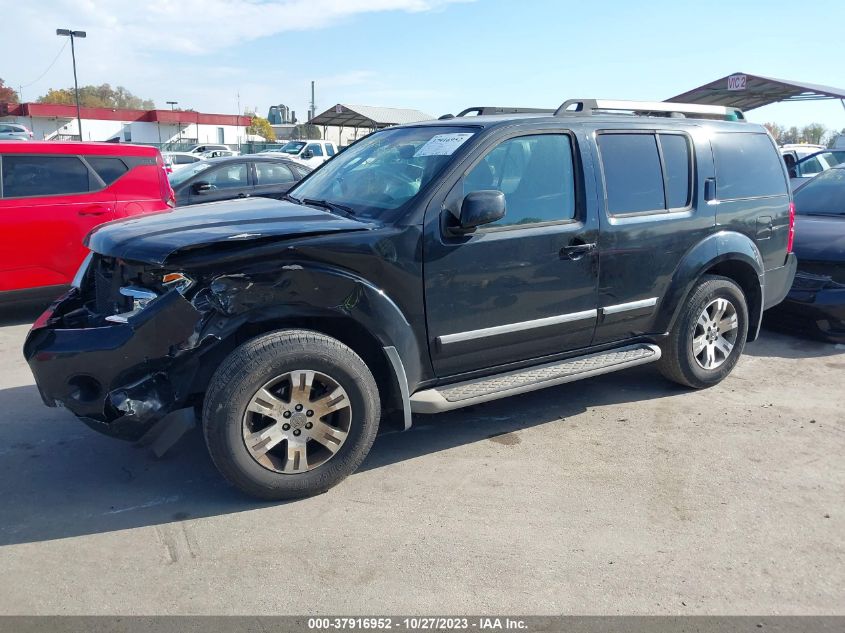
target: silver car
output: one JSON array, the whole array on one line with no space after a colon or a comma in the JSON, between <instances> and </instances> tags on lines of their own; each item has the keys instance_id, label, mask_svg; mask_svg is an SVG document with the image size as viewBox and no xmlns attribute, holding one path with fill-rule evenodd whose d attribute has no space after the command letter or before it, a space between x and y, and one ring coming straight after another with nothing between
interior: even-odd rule
<instances>
[{"instance_id":1,"label":"silver car","mask_svg":"<svg viewBox=\"0 0 845 633\"><path fill-rule=\"evenodd\" d=\"M27 141L32 139L33 133L25 126L17 124L4 123L0 122L0 141L5 140L20 140Z\"/></svg>"}]
</instances>

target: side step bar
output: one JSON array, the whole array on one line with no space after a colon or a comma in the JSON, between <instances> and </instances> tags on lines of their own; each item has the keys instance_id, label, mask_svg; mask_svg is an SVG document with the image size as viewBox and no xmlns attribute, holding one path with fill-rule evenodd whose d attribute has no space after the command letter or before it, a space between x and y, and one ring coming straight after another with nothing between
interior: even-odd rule
<instances>
[{"instance_id":1,"label":"side step bar","mask_svg":"<svg viewBox=\"0 0 845 633\"><path fill-rule=\"evenodd\" d=\"M600 353L577 357L467 381L442 386L417 392L410 397L412 412L431 414L455 409L574 381L656 361L662 356L658 345L644 343L619 348Z\"/></svg>"}]
</instances>

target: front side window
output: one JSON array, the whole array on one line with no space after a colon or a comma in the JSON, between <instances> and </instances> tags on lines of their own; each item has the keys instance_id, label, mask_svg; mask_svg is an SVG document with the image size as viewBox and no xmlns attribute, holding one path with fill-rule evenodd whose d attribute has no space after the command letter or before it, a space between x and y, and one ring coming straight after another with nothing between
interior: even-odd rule
<instances>
[{"instance_id":1,"label":"front side window","mask_svg":"<svg viewBox=\"0 0 845 633\"><path fill-rule=\"evenodd\" d=\"M487 226L503 226L524 225L573 219L575 215L575 198L574 171L570 136L562 134L544 134L514 138L502 142L491 151L465 175L463 182L463 196L478 190L499 190L506 195L506 214L502 219Z\"/></svg>"},{"instance_id":2,"label":"front side window","mask_svg":"<svg viewBox=\"0 0 845 633\"><path fill-rule=\"evenodd\" d=\"M3 195L8 198L15 197L32 197L81 193L90 191L90 175L86 165L76 156L40 156L4 155L2 162Z\"/></svg>"},{"instance_id":3,"label":"front side window","mask_svg":"<svg viewBox=\"0 0 845 633\"><path fill-rule=\"evenodd\" d=\"M402 127L386 129L372 134L351 146L326 163L290 192L298 200L308 199L323 200L344 205L357 215L379 217L388 212L397 210L413 201L462 151L476 132L478 128L435 125L425 125L416 127Z\"/></svg>"},{"instance_id":4,"label":"front side window","mask_svg":"<svg viewBox=\"0 0 845 633\"><path fill-rule=\"evenodd\" d=\"M246 163L223 166L208 172L202 179L204 181L219 189L236 188L244 187L248 186L248 172Z\"/></svg>"},{"instance_id":5,"label":"front side window","mask_svg":"<svg viewBox=\"0 0 845 633\"><path fill-rule=\"evenodd\" d=\"M286 184L296 180L288 167L284 165L264 162L256 162L256 169L257 185Z\"/></svg>"}]
</instances>

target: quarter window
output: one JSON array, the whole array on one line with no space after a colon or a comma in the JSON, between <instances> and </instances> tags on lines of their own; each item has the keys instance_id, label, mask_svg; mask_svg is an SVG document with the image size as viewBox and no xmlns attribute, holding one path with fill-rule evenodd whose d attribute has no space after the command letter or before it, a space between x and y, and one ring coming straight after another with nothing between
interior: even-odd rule
<instances>
[{"instance_id":1,"label":"quarter window","mask_svg":"<svg viewBox=\"0 0 845 633\"><path fill-rule=\"evenodd\" d=\"M712 143L716 173L716 189L719 200L787 195L787 187L781 159L768 135L753 133L722 133L713 135Z\"/></svg>"},{"instance_id":2,"label":"quarter window","mask_svg":"<svg viewBox=\"0 0 845 633\"><path fill-rule=\"evenodd\" d=\"M31 197L81 193L90 191L89 170L79 158L74 156L39 156L5 155L2 161L3 197Z\"/></svg>"},{"instance_id":3,"label":"quarter window","mask_svg":"<svg viewBox=\"0 0 845 633\"><path fill-rule=\"evenodd\" d=\"M504 141L491 151L465 175L463 183L463 196L478 190L500 190L506 195L506 213L504 218L488 226L528 225L544 222L569 220L575 217L575 201L574 172L571 141L567 134L545 134L519 137Z\"/></svg>"},{"instance_id":4,"label":"quarter window","mask_svg":"<svg viewBox=\"0 0 845 633\"><path fill-rule=\"evenodd\" d=\"M676 209L688 206L690 202L691 192L691 180L692 166L690 146L686 136L678 134L659 134L658 137L662 152L665 170L666 194L666 206L670 209Z\"/></svg>"}]
</instances>

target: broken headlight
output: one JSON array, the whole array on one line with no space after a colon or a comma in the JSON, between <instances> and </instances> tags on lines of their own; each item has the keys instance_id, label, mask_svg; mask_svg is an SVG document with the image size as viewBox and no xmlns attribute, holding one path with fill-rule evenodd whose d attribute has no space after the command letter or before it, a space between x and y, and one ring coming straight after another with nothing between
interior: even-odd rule
<instances>
[{"instance_id":1,"label":"broken headlight","mask_svg":"<svg viewBox=\"0 0 845 633\"><path fill-rule=\"evenodd\" d=\"M142 311L151 302L163 294L174 289L184 295L195 283L193 279L179 272L165 273L161 276L158 284L161 288L161 292L143 287L135 286L123 286L119 291L121 295L131 300L131 309L126 312L107 316L105 320L116 323L127 323L129 319Z\"/></svg>"}]
</instances>

